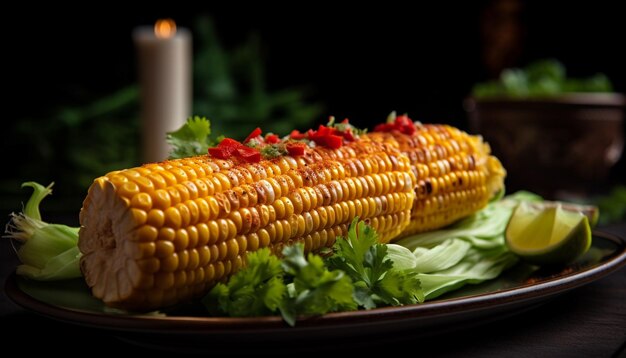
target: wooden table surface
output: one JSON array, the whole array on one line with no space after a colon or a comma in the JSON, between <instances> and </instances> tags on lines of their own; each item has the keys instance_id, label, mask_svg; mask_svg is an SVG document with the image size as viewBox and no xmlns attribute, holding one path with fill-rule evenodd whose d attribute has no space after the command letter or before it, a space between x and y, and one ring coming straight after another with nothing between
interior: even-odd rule
<instances>
[{"instance_id":1,"label":"wooden table surface","mask_svg":"<svg viewBox=\"0 0 626 358\"><path fill-rule=\"evenodd\" d=\"M398 357L403 350L415 357L425 356L447 357L626 357L626 266L609 276L560 296L536 308L518 315L470 329L466 329L427 338L410 331L397 335L382 335L375 339L328 342L307 346L291 345L287 347L275 347L277 353L292 354L296 352L326 352L355 354L383 350ZM59 337L54 344L49 344L44 348L50 352L65 354L68 349L82 355L94 353L153 353L150 348L139 347L125 341L123 333L80 327L58 322L21 309L7 298L3 289L0 298L0 326L3 332L0 337L5 349L9 345L19 351L21 356L40 351L42 347L34 337ZM14 269L17 261L8 240L0 240L0 278L2 283ZM608 230L626 239L626 224L611 226ZM243 341L241 347L232 347L234 354L239 349L251 350ZM94 347L84 352L80 347ZM80 342L80 346L71 344L72 341Z\"/></svg>"}]
</instances>

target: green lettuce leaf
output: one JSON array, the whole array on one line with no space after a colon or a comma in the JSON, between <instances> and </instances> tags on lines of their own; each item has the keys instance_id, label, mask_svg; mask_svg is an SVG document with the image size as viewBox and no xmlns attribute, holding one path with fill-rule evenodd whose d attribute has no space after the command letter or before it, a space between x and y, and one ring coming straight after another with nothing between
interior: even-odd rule
<instances>
[{"instance_id":1,"label":"green lettuce leaf","mask_svg":"<svg viewBox=\"0 0 626 358\"><path fill-rule=\"evenodd\" d=\"M517 257L507 249L504 235L506 227L514 209L520 201L542 201L539 196L526 192L518 192L499 201L492 202L484 209L446 228L411 236L395 242L406 249L393 248L389 253L390 259L403 264L403 268L416 274L416 278L420 281L425 298L429 300L467 284L475 284L494 278L517 262Z\"/></svg>"}]
</instances>

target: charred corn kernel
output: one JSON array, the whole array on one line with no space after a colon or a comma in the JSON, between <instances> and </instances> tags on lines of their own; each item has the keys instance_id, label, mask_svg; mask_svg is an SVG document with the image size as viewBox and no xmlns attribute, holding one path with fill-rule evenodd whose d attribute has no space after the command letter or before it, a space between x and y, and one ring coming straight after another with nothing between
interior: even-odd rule
<instances>
[{"instance_id":1,"label":"charred corn kernel","mask_svg":"<svg viewBox=\"0 0 626 358\"><path fill-rule=\"evenodd\" d=\"M379 232L382 241L390 241L408 225L415 196L415 168L410 160L396 149L400 145L364 140L347 144L337 150L322 148L307 149L307 155L295 158L285 156L252 164L247 164L201 156L146 165L142 167L110 173L94 181L82 208L79 247L83 254L81 265L85 277L94 295L112 306L133 309L150 310L203 295L217 282L239 269L245 261L245 253L269 246L276 253L286 245L303 242L307 252L332 245L337 235L344 235L352 218L358 216L371 222ZM453 173L434 184L445 188L457 180L456 187L460 189L462 177L457 167L445 163L435 165L443 174ZM463 153L448 153L452 143L439 149L438 159L443 155L457 155L457 162L463 162ZM479 183L489 177L476 174L465 178L465 185ZM432 188L435 178L426 176L420 178L426 192L428 180ZM474 195L467 193L467 200L473 200L481 191L476 190ZM444 204L454 202L451 196L442 198ZM470 165L470 159L465 155L466 162Z\"/></svg>"},{"instance_id":2,"label":"charred corn kernel","mask_svg":"<svg viewBox=\"0 0 626 358\"><path fill-rule=\"evenodd\" d=\"M415 134L407 135L397 132L384 133L380 132L368 133L365 137L369 140L386 143L400 150L409 162L414 177L411 181L416 197L412 204L410 224L402 231L399 237L442 227L452 223L484 207L492 196L502 188L505 172L497 158L491 156L489 146L479 137L470 135L455 128L443 125L418 125ZM395 188L407 185L409 181L405 177L398 175L389 180L390 191L396 192ZM397 206L401 201L396 198L387 204ZM381 225L379 219L376 225ZM386 221L383 226L387 227Z\"/></svg>"}]
</instances>

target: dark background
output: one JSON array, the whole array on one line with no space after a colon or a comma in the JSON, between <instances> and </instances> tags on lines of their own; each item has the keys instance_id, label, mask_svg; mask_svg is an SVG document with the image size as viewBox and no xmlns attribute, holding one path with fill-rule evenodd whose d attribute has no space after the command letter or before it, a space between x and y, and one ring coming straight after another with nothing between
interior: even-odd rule
<instances>
[{"instance_id":1,"label":"dark background","mask_svg":"<svg viewBox=\"0 0 626 358\"><path fill-rule=\"evenodd\" d=\"M525 65L530 61L552 57L564 62L570 76L585 77L602 71L611 79L617 92L626 92L625 53L621 47L626 30L619 3L598 1L580 3L503 0L498 1L448 2L421 2L410 7L376 5L351 7L334 4L306 3L280 6L236 4L229 7L197 4L178 7L141 6L140 10L117 4L95 5L69 8L19 7L5 17L3 90L9 95L3 99L4 136L2 152L6 155L2 178L11 177L10 188L23 180L57 181L57 196L64 197L63 174L51 163L44 177L21 177L16 163L40 160L44 166L51 162L32 158L24 148L31 145L28 138L16 140L11 135L21 119L27 117L44 122L59 108L106 96L136 81L135 51L130 34L136 26L153 24L156 19L171 17L182 27L192 27L198 16L206 14L212 17L221 42L227 48L241 44L252 32L260 35L270 90L301 86L311 89L308 101L324 105L324 116L317 119L318 124L326 121L326 114L350 118L357 126L365 127L383 121L390 111L407 112L416 120L451 124L467 130L467 118L463 108L463 100L476 82L495 77L503 67ZM2 194L3 210L15 210L25 193L15 189L9 196ZM614 171L612 182L622 181L623 159ZM75 200L69 210L76 211L80 202ZM209 113L196 113L220 121Z\"/></svg>"},{"instance_id":2,"label":"dark background","mask_svg":"<svg viewBox=\"0 0 626 358\"><path fill-rule=\"evenodd\" d=\"M333 6L303 4L272 9L266 6L240 4L231 8L191 5L183 9L152 6L136 10L111 6L80 9L24 11L8 17L11 30L3 40L5 69L4 88L10 93L4 109L11 119L35 112L44 113L54 107L72 100L80 91L107 94L122 86L136 81L135 60L131 32L138 25L152 25L157 18L171 17L181 26L190 26L199 13L213 16L220 38L226 47L242 42L251 31L259 32L264 46L270 86L276 88L297 85L309 85L316 90L311 99L326 103L326 112L342 117L347 116L360 123L381 121L392 109L409 113L419 120L451 123L464 126L466 122L462 108L462 100L469 92L473 84L490 76L483 60L483 49L491 44L484 43L481 27L489 1L472 2L421 2L409 8L353 7L344 9ZM572 76L589 76L599 72L607 73L618 92L624 92L626 54L621 49L626 28L618 3L606 1L581 2L515 2L522 6L519 18L524 36L516 45L520 53L510 61L510 65L523 65L532 60L549 57L560 58Z\"/></svg>"}]
</instances>

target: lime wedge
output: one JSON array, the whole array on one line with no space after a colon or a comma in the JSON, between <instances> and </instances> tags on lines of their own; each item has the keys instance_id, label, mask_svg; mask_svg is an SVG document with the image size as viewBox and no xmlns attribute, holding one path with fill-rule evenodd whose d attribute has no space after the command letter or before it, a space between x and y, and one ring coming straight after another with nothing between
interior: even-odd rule
<instances>
[{"instance_id":1,"label":"lime wedge","mask_svg":"<svg viewBox=\"0 0 626 358\"><path fill-rule=\"evenodd\" d=\"M537 203L528 203L522 202L516 208L508 224L505 235L507 244L510 250L528 262L542 265L570 263L587 251L591 244L591 230L588 217L582 211L572 210L557 202Z\"/></svg>"}]
</instances>

